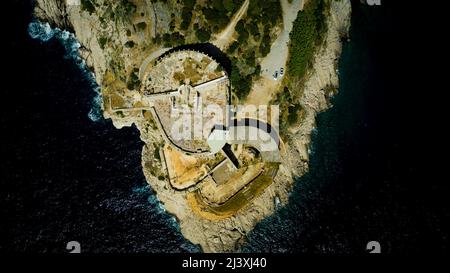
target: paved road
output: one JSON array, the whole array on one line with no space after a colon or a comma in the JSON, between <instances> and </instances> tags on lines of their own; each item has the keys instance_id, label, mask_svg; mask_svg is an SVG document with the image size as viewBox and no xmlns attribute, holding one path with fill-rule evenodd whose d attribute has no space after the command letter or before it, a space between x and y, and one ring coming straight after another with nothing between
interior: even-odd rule
<instances>
[{"instance_id":1,"label":"paved road","mask_svg":"<svg viewBox=\"0 0 450 273\"><path fill-rule=\"evenodd\" d=\"M289 34L292 30L293 24L297 16L298 11L302 9L304 1L302 0L293 0L291 4L288 3L288 0L280 0L283 14L283 29L277 38L274 42L271 47L270 53L262 60L261 65L261 73L263 77L273 80L273 77L275 70L279 71L282 66L284 69L284 75L286 72L286 64L288 56L288 52Z\"/></svg>"}]
</instances>

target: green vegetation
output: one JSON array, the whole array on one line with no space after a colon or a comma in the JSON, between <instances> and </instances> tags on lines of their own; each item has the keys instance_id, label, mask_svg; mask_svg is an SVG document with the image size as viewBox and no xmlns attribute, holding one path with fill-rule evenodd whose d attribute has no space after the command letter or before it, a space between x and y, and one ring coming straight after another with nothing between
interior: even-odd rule
<instances>
[{"instance_id":1,"label":"green vegetation","mask_svg":"<svg viewBox=\"0 0 450 273\"><path fill-rule=\"evenodd\" d=\"M235 94L241 100L245 99L249 93L251 89L252 77L252 75L244 75L239 69L233 62L232 71L231 70L230 81L232 86Z\"/></svg>"},{"instance_id":2,"label":"green vegetation","mask_svg":"<svg viewBox=\"0 0 450 273\"><path fill-rule=\"evenodd\" d=\"M228 51L229 54L233 54L236 50L238 48L239 44L237 41L235 41L229 46Z\"/></svg>"},{"instance_id":3,"label":"green vegetation","mask_svg":"<svg viewBox=\"0 0 450 273\"><path fill-rule=\"evenodd\" d=\"M326 17L329 10L329 0L309 0L305 5L304 10L299 12L293 26L293 30L290 34L291 41L290 48L291 55L287 65L288 66L289 86L293 88L285 87L283 91L278 93L271 103L278 104L280 108L280 129L281 133L286 132L287 128L297 123L304 116L304 111L299 103L299 90L302 90L301 85L303 84L306 73L312 64L315 51L323 41L324 33L326 33ZM330 95L333 91L331 87L324 91Z\"/></svg>"},{"instance_id":4,"label":"green vegetation","mask_svg":"<svg viewBox=\"0 0 450 273\"><path fill-rule=\"evenodd\" d=\"M259 53L261 57L265 57L270 51L270 47L275 37L271 37L270 33L272 28L281 22L282 16L281 6L279 0L266 0L263 5L258 1L250 1L248 11L248 15L245 21L245 28L251 35L255 41L260 43L259 48ZM261 38L261 33L263 34Z\"/></svg>"},{"instance_id":5,"label":"green vegetation","mask_svg":"<svg viewBox=\"0 0 450 273\"><path fill-rule=\"evenodd\" d=\"M192 16L192 11L196 3L196 0L184 0L184 6L182 10L182 16L181 14L182 21L180 25L180 28L183 30L187 30L191 22Z\"/></svg>"},{"instance_id":6,"label":"green vegetation","mask_svg":"<svg viewBox=\"0 0 450 273\"><path fill-rule=\"evenodd\" d=\"M184 44L185 40L183 35L178 32L174 32L170 34L169 33L165 33L162 37L162 41L165 47L173 47L178 46ZM160 36L158 36L157 35L155 43L160 43Z\"/></svg>"},{"instance_id":7,"label":"green vegetation","mask_svg":"<svg viewBox=\"0 0 450 273\"><path fill-rule=\"evenodd\" d=\"M307 70L313 59L316 47L323 41L323 35L326 31L326 14L329 8L329 1L325 0L309 0L306 4L303 11L300 11L294 23L292 31L290 35L291 40L290 51L296 54L292 54L288 63L288 67L289 75L301 79L305 76Z\"/></svg>"},{"instance_id":8,"label":"green vegetation","mask_svg":"<svg viewBox=\"0 0 450 273\"><path fill-rule=\"evenodd\" d=\"M261 17L256 20L263 22L264 25L273 25L277 23L277 20L281 19L281 6L279 0L265 0L263 5L260 1L250 1L248 11L250 17L255 18Z\"/></svg>"},{"instance_id":9,"label":"green vegetation","mask_svg":"<svg viewBox=\"0 0 450 273\"><path fill-rule=\"evenodd\" d=\"M227 12L231 12L232 13L239 8L239 4L235 2L239 2L240 1L227 0L223 0L222 2L223 6Z\"/></svg>"},{"instance_id":10,"label":"green vegetation","mask_svg":"<svg viewBox=\"0 0 450 273\"><path fill-rule=\"evenodd\" d=\"M182 1L177 1L181 6L181 20L178 26L175 14L171 15L172 19L169 25L171 32L179 30L184 36L188 36L192 31L191 26L193 15L194 13L196 17L196 22L193 26L193 31L194 29L197 38L203 41L207 41L206 37L214 32L218 32L226 26L235 12L239 9L244 0L205 1L187 0ZM151 0L155 2L156 0ZM203 30L199 32L200 29Z\"/></svg>"},{"instance_id":11,"label":"green vegetation","mask_svg":"<svg viewBox=\"0 0 450 273\"><path fill-rule=\"evenodd\" d=\"M252 82L255 79L260 76L261 68L258 62L269 53L271 45L276 36L273 33L273 28L281 23L282 15L281 6L279 0L266 0L263 5L258 1L250 1L248 10L246 16L238 22L235 29L238 35L237 40L230 45L226 53L231 56L233 65L232 72L230 79L233 87L233 91L240 100L244 100L250 91ZM239 8L242 3L237 6Z\"/></svg>"},{"instance_id":12,"label":"green vegetation","mask_svg":"<svg viewBox=\"0 0 450 273\"><path fill-rule=\"evenodd\" d=\"M128 48L133 48L135 44L134 41L130 41L132 40L128 41L123 45Z\"/></svg>"},{"instance_id":13,"label":"green vegetation","mask_svg":"<svg viewBox=\"0 0 450 273\"><path fill-rule=\"evenodd\" d=\"M267 30L269 29L265 29L264 35L262 39L263 42L261 43L259 48L259 52L262 57L264 57L268 55L270 51L271 43L266 42L268 41L271 41L270 34Z\"/></svg>"},{"instance_id":14,"label":"green vegetation","mask_svg":"<svg viewBox=\"0 0 450 273\"><path fill-rule=\"evenodd\" d=\"M229 22L234 14L241 6L244 0L225 0L223 1L208 1L207 6L202 8L202 9L206 22L205 26L210 27L214 32L218 32L224 28Z\"/></svg>"},{"instance_id":15,"label":"green vegetation","mask_svg":"<svg viewBox=\"0 0 450 273\"><path fill-rule=\"evenodd\" d=\"M273 103L280 106L280 133L286 132L287 128L297 123L303 113L302 107L298 102L298 98L294 97L294 95L286 86L283 91L278 93Z\"/></svg>"},{"instance_id":16,"label":"green vegetation","mask_svg":"<svg viewBox=\"0 0 450 273\"><path fill-rule=\"evenodd\" d=\"M144 31L146 29L147 25L145 22L141 22L136 24L136 28L140 31Z\"/></svg>"},{"instance_id":17,"label":"green vegetation","mask_svg":"<svg viewBox=\"0 0 450 273\"><path fill-rule=\"evenodd\" d=\"M161 160L160 155L160 147L158 146L156 146L154 152L154 158L158 160L159 161Z\"/></svg>"},{"instance_id":18,"label":"green vegetation","mask_svg":"<svg viewBox=\"0 0 450 273\"><path fill-rule=\"evenodd\" d=\"M105 45L108 40L106 37L100 37L98 40L98 42L100 46L101 49L104 49Z\"/></svg>"},{"instance_id":19,"label":"green vegetation","mask_svg":"<svg viewBox=\"0 0 450 273\"><path fill-rule=\"evenodd\" d=\"M94 3L90 0L81 0L80 2L81 6L81 10L84 11L89 12L87 13L91 14L95 12L95 7Z\"/></svg>"},{"instance_id":20,"label":"green vegetation","mask_svg":"<svg viewBox=\"0 0 450 273\"><path fill-rule=\"evenodd\" d=\"M213 159L207 161L207 167L211 170L215 167L225 159L225 156L221 153L216 153Z\"/></svg>"},{"instance_id":21,"label":"green vegetation","mask_svg":"<svg viewBox=\"0 0 450 273\"><path fill-rule=\"evenodd\" d=\"M139 69L137 68L135 68L131 73L128 80L127 84L127 88L130 90L135 90L139 87L141 83L138 76Z\"/></svg>"},{"instance_id":22,"label":"green vegetation","mask_svg":"<svg viewBox=\"0 0 450 273\"><path fill-rule=\"evenodd\" d=\"M113 22L115 26L115 30L119 31L118 23L130 22L132 15L136 12L137 8L135 4L134 4L128 0L117 0L115 1L104 1L103 3L104 9L98 9L104 11L99 15L99 19L103 28L107 27L108 23ZM81 0L81 6L82 10L86 10L91 13L95 11L95 7L93 3L96 0ZM127 36L131 36L131 32L127 30Z\"/></svg>"},{"instance_id":23,"label":"green vegetation","mask_svg":"<svg viewBox=\"0 0 450 273\"><path fill-rule=\"evenodd\" d=\"M115 1L110 4L107 9L107 13L110 17L116 24L120 22L125 22L130 21L131 15L135 13L137 8L135 4L134 4L128 0L118 0L120 1Z\"/></svg>"},{"instance_id":24,"label":"green vegetation","mask_svg":"<svg viewBox=\"0 0 450 273\"><path fill-rule=\"evenodd\" d=\"M136 5L128 0L121 0L117 6L116 9L116 13L125 15L129 15L135 13L137 8Z\"/></svg>"},{"instance_id":25,"label":"green vegetation","mask_svg":"<svg viewBox=\"0 0 450 273\"><path fill-rule=\"evenodd\" d=\"M208 31L203 29L197 29L196 31L196 35L199 41L202 42L206 42L210 39L211 35L212 34Z\"/></svg>"},{"instance_id":26,"label":"green vegetation","mask_svg":"<svg viewBox=\"0 0 450 273\"><path fill-rule=\"evenodd\" d=\"M117 111L116 113L120 118L124 118L125 116L123 112L121 111Z\"/></svg>"}]
</instances>

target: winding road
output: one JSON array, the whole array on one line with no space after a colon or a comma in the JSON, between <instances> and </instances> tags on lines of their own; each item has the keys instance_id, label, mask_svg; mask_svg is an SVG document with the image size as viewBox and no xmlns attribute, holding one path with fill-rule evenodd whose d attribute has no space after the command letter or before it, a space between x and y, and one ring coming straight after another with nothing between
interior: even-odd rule
<instances>
[{"instance_id":1,"label":"winding road","mask_svg":"<svg viewBox=\"0 0 450 273\"><path fill-rule=\"evenodd\" d=\"M229 46L232 41L232 37L235 30L235 27L239 21L246 12L248 8L250 0L246 0L235 14L230 22L224 30L216 36L214 40L211 43L218 47L219 49L224 50Z\"/></svg>"}]
</instances>

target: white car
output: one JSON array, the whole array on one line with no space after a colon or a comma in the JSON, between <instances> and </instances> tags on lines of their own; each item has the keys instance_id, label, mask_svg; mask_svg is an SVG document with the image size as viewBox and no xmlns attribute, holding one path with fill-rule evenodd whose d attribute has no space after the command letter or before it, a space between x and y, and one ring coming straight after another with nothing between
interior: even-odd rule
<instances>
[{"instance_id":1,"label":"white car","mask_svg":"<svg viewBox=\"0 0 450 273\"><path fill-rule=\"evenodd\" d=\"M283 76L284 74L284 68L280 68L280 76Z\"/></svg>"}]
</instances>

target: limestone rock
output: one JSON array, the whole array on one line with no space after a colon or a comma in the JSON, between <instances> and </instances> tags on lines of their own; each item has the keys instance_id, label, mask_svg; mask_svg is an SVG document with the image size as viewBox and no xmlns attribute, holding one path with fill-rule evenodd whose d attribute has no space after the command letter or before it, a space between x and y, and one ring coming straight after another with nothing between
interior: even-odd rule
<instances>
[{"instance_id":1,"label":"limestone rock","mask_svg":"<svg viewBox=\"0 0 450 273\"><path fill-rule=\"evenodd\" d=\"M349 0L331 1L330 15L328 19L328 31L323 45L316 54L313 67L304 86L300 103L307 113L302 123L290 129L285 147L289 147L282 156L282 162L274 181L255 201L252 205L240 210L235 216L217 221L210 221L199 217L188 206L185 193L173 190L166 179L160 180L145 167L149 164L154 164L154 143L162 143L163 140L158 130L131 115L119 119L105 113L105 118L112 118L114 126L118 128L135 124L141 133L141 138L145 143L142 153L142 165L146 179L167 211L175 216L183 235L194 244L200 244L205 252L226 252L237 251L247 235L257 223L274 212L276 199L284 206L288 201L289 192L293 189L294 178L301 176L308 170L308 149L315 124L316 114L330 107L324 91L327 86L340 86L335 64L340 56L342 45L341 36L349 31L350 21L351 5ZM105 73L111 63L116 64L118 68L128 70L143 61L143 57L134 54L132 50L122 46L128 41L127 32L134 27L132 22L108 23L102 22L99 15L105 10L98 10L91 14L83 10L78 6L69 6L62 0L36 0L35 14L38 19L54 26L74 32L81 45L80 54L92 69L98 83L103 87ZM148 15L150 27L149 35L154 37L154 32L167 28L167 24L155 25L154 11ZM159 10L165 19L170 12L162 12L166 7L159 3L153 7L148 0L149 6L145 10ZM126 96L126 91L119 90L121 95ZM137 112L136 116L143 114Z\"/></svg>"}]
</instances>

